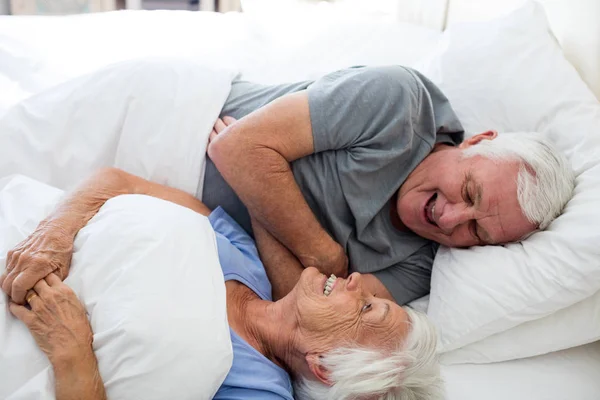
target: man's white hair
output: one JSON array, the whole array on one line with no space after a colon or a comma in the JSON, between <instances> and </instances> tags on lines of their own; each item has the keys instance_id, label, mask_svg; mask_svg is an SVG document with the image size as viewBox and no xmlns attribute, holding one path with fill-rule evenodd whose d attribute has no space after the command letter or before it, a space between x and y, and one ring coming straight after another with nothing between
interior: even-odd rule
<instances>
[{"instance_id":1,"label":"man's white hair","mask_svg":"<svg viewBox=\"0 0 600 400\"><path fill-rule=\"evenodd\" d=\"M525 217L532 223L536 224L540 230L545 229L561 212L572 196L574 187L574 174L570 165L565 156L556 149L549 140L536 133L503 133L493 140L484 140L464 150L464 157L480 156L499 161L516 161L522 163L517 179L517 190L518 202Z\"/></svg>"},{"instance_id":2,"label":"man's white hair","mask_svg":"<svg viewBox=\"0 0 600 400\"><path fill-rule=\"evenodd\" d=\"M315 380L300 378L294 384L295 398L299 400L353 400L357 399L382 400L441 400L443 396L443 387L438 360L436 355L437 341L436 329L423 313L404 307L409 316L411 327L405 340L400 343L396 351L388 351L383 349L342 347L322 355L321 364L329 372L330 386Z\"/></svg>"}]
</instances>

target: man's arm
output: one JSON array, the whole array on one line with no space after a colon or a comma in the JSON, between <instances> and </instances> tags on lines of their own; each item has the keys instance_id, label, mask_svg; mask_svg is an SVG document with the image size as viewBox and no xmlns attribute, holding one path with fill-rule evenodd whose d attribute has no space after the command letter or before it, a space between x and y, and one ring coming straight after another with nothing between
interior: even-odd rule
<instances>
[{"instance_id":1,"label":"man's arm","mask_svg":"<svg viewBox=\"0 0 600 400\"><path fill-rule=\"evenodd\" d=\"M272 292L273 300L276 301L284 297L291 291L298 281L302 272L303 268L300 262L294 255L255 220L253 219L252 224L257 246L262 261L272 286ZM363 274L363 287L366 291L379 297L394 301L394 299L380 280L374 274Z\"/></svg>"},{"instance_id":2,"label":"man's arm","mask_svg":"<svg viewBox=\"0 0 600 400\"><path fill-rule=\"evenodd\" d=\"M208 153L224 178L235 191L258 223L293 253L304 266L314 266L325 272L343 276L347 274L347 258L343 249L321 226L303 196L294 178L290 165L292 161L314 153L314 147L307 92L298 92L278 99L227 127L212 140L208 148Z\"/></svg>"},{"instance_id":3,"label":"man's arm","mask_svg":"<svg viewBox=\"0 0 600 400\"><path fill-rule=\"evenodd\" d=\"M276 239L258 222L252 218L252 226L258 250L263 264L272 287L272 295L274 302L284 297L291 291L298 281L303 270L302 264L290 251Z\"/></svg>"}]
</instances>

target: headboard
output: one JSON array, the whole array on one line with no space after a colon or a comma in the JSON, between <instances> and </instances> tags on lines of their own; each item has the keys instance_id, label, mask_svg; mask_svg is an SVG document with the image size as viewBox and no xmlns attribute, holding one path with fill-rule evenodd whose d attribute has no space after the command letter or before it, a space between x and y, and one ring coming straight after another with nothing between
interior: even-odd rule
<instances>
[{"instance_id":1,"label":"headboard","mask_svg":"<svg viewBox=\"0 0 600 400\"><path fill-rule=\"evenodd\" d=\"M562 47L566 57L575 67L583 79L600 100L600 0L536 0L544 6L554 35ZM468 21L483 21L509 12L521 6L527 0L397 0L398 20L415 23L442 30L453 23Z\"/></svg>"}]
</instances>

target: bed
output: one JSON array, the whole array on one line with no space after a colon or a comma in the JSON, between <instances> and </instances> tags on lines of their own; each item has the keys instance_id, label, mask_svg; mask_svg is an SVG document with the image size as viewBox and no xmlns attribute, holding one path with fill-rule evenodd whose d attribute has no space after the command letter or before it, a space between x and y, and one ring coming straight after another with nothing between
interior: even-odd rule
<instances>
[{"instance_id":1,"label":"bed","mask_svg":"<svg viewBox=\"0 0 600 400\"><path fill-rule=\"evenodd\" d=\"M133 11L66 17L0 17L0 116L9 116L12 107L64 82L113 64L143 57L176 57L196 60L229 76L238 74L247 79L267 83L312 79L332 70L358 64L405 64L421 70L446 92L470 134L491 124L498 129L544 130L568 154L578 177L576 196L548 233L536 235L526 247L516 244L493 250L477 249L473 251L442 249L435 261L431 296L413 304L428 313L441 329L442 369L447 385L447 400L496 399L531 400L600 399L600 254L593 243L600 239L594 229L600 218L597 208L600 156L600 20L600 2L593 0L546 0L523 6L521 0L398 0L381 3L381 9L344 7L334 4L301 4L261 9L261 0L246 0L246 13L158 12ZM64 190L87 171L70 167L68 172L44 173L32 177ZM191 191L199 190L187 181L168 182L168 168L158 172L154 165L143 170L156 180ZM197 164L176 167L193 170ZM578 235L567 228L578 225ZM567 240L574 235L579 244ZM476 267L485 262L487 270Z\"/></svg>"}]
</instances>

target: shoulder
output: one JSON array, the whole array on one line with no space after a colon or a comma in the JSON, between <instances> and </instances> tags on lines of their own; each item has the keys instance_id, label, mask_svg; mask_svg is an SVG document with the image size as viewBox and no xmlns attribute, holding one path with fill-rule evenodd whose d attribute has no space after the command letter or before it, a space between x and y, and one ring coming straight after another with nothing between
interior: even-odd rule
<instances>
[{"instance_id":1,"label":"shoulder","mask_svg":"<svg viewBox=\"0 0 600 400\"><path fill-rule=\"evenodd\" d=\"M417 76L411 69L397 65L392 65L388 66L374 66L370 67L360 66L340 70L326 75L314 82L309 89L319 88L323 86L332 87L347 87L354 90L360 89L381 94L389 93L395 90L401 89L411 92L415 92L422 89Z\"/></svg>"}]
</instances>

